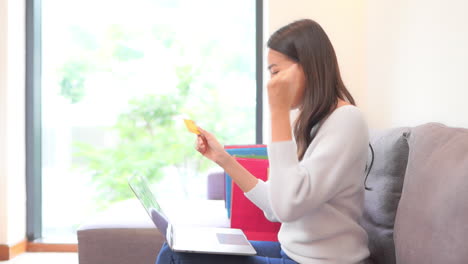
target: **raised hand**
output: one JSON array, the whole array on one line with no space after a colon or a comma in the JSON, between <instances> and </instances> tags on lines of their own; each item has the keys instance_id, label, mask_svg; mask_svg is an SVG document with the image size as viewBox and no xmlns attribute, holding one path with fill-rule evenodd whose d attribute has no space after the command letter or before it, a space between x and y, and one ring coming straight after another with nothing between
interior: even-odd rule
<instances>
[{"instance_id":1,"label":"raised hand","mask_svg":"<svg viewBox=\"0 0 468 264\"><path fill-rule=\"evenodd\" d=\"M268 90L268 96L270 108L271 112L274 113L278 111L283 112L288 112L292 109L298 106L298 104L301 100L302 95L301 91L305 88L300 86L305 84L304 78L305 78L301 67L297 63L293 63L286 69L281 71L274 75L269 81L267 86Z\"/></svg>"}]
</instances>

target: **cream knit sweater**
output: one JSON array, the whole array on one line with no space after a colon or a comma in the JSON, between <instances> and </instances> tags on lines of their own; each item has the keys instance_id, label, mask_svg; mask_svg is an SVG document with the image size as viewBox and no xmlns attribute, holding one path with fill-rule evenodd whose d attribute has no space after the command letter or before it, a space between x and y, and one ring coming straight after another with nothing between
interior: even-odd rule
<instances>
[{"instance_id":1,"label":"cream knit sweater","mask_svg":"<svg viewBox=\"0 0 468 264\"><path fill-rule=\"evenodd\" d=\"M268 145L268 152L270 164L269 180L265 182L260 180L254 188L245 194L255 204L264 211L266 217L270 220L282 223L278 236L282 249L287 255L298 263L311 264L353 264L362 262L369 255L366 232L358 223L363 211L365 166L367 161L369 137L367 125L358 107L347 105L338 108L330 114L320 127L316 126L312 132L319 130L306 152L302 161L298 161L296 144L292 141L275 142Z\"/></svg>"}]
</instances>

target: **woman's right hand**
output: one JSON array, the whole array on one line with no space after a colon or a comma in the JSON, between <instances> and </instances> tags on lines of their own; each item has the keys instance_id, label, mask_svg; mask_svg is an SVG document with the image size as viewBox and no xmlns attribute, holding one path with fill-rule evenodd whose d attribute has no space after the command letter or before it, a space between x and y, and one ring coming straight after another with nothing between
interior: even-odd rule
<instances>
[{"instance_id":1,"label":"woman's right hand","mask_svg":"<svg viewBox=\"0 0 468 264\"><path fill-rule=\"evenodd\" d=\"M223 145L220 144L214 135L203 129L199 127L197 128L201 133L197 136L196 149L199 152L204 156L209 159L220 165L226 158L230 156L224 149Z\"/></svg>"},{"instance_id":2,"label":"woman's right hand","mask_svg":"<svg viewBox=\"0 0 468 264\"><path fill-rule=\"evenodd\" d=\"M300 91L301 85L303 86L305 82L305 77L301 66L297 63L293 63L285 69L271 77L267 84L268 94L268 99L271 113L281 112L284 113L289 113L290 110L297 106L302 96L297 93ZM304 89L302 86L302 90Z\"/></svg>"}]
</instances>

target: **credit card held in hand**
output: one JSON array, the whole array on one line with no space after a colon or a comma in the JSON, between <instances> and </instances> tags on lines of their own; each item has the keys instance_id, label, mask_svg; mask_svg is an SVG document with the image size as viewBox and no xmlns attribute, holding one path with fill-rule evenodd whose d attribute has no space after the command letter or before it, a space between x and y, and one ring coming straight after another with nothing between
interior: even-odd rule
<instances>
[{"instance_id":1,"label":"credit card held in hand","mask_svg":"<svg viewBox=\"0 0 468 264\"><path fill-rule=\"evenodd\" d=\"M195 134L200 135L200 133L194 121L186 119L184 119L184 122L186 126L189 131Z\"/></svg>"}]
</instances>

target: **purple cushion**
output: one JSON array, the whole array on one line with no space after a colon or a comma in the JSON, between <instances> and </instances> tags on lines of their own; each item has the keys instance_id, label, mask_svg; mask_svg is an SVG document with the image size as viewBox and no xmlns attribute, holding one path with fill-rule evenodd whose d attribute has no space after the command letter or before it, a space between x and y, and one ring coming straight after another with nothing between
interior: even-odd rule
<instances>
[{"instance_id":1,"label":"purple cushion","mask_svg":"<svg viewBox=\"0 0 468 264\"><path fill-rule=\"evenodd\" d=\"M224 200L225 194L225 175L224 171L221 171L217 172L212 172L208 174L207 183L207 199L212 200Z\"/></svg>"},{"instance_id":2,"label":"purple cushion","mask_svg":"<svg viewBox=\"0 0 468 264\"><path fill-rule=\"evenodd\" d=\"M409 146L409 154L408 163L403 190L396 217L394 234L397 263L402 264L432 263L457 264L468 263L467 239L468 235L468 129L451 128L435 123L431 123L413 128L408 140Z\"/></svg>"}]
</instances>

